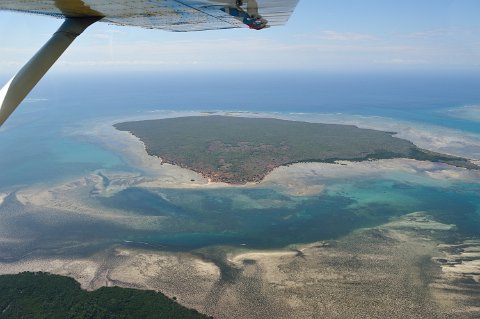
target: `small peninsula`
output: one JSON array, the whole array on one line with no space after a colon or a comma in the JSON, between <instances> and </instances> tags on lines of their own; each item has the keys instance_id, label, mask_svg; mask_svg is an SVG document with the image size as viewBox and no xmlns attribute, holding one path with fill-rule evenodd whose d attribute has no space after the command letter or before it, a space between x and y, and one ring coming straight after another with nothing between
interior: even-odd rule
<instances>
[{"instance_id":1,"label":"small peninsula","mask_svg":"<svg viewBox=\"0 0 480 319\"><path fill-rule=\"evenodd\" d=\"M381 159L404 158L444 163L470 169L480 168L467 159L433 152L419 148L411 142L394 136L395 133L368 129L363 129L350 125L312 123L266 118L252 118L211 115L209 116L195 116L119 123L114 125L117 130L130 132L143 142L149 155L160 157L163 162L175 165L195 171L215 182L223 182L233 184L244 184L250 182L259 182L270 172L277 167L302 162L321 162L332 163L339 160L360 161Z\"/></svg>"}]
</instances>

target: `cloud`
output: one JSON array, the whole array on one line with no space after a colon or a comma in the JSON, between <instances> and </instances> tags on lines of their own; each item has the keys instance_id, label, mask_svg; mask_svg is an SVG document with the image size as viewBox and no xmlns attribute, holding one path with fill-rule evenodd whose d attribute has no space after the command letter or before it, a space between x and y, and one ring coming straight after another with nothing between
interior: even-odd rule
<instances>
[{"instance_id":1,"label":"cloud","mask_svg":"<svg viewBox=\"0 0 480 319\"><path fill-rule=\"evenodd\" d=\"M441 37L450 36L455 33L451 30L447 29L434 29L430 30L418 31L408 33L401 35L402 37L406 38L415 39L419 39L434 38Z\"/></svg>"},{"instance_id":2,"label":"cloud","mask_svg":"<svg viewBox=\"0 0 480 319\"><path fill-rule=\"evenodd\" d=\"M215 70L228 69L253 69L258 70L279 69L322 69L334 67L350 68L355 66L374 67L425 65L425 66L444 65L452 66L465 64L472 65L471 61L480 61L471 51L458 48L443 47L435 44L389 41L374 37L348 34L351 39L377 39L352 41L343 40L327 41L319 39L318 34L312 34L310 40L297 38L288 40L257 37L251 38L244 38L240 41L228 38L193 40L147 41L131 41L119 39L109 43L97 42L75 47L60 60L60 64L76 68L100 66L110 67L119 66L145 69L149 66L160 69L211 68ZM328 33L330 39L348 39L344 34ZM455 55L457 59L450 58Z\"/></svg>"},{"instance_id":3,"label":"cloud","mask_svg":"<svg viewBox=\"0 0 480 319\"><path fill-rule=\"evenodd\" d=\"M380 64L391 65L411 65L428 64L428 62L424 60L407 59L401 58L391 58L393 59L379 60L374 60L374 63Z\"/></svg>"},{"instance_id":4,"label":"cloud","mask_svg":"<svg viewBox=\"0 0 480 319\"><path fill-rule=\"evenodd\" d=\"M465 40L468 46L462 40L446 42L439 35L446 31L441 29L404 34L385 35L353 32L343 32L332 30L311 31L300 34L287 34L280 37L272 37L267 34L257 33L253 35L242 33L234 37L227 37L220 33L221 37L199 37L195 34L180 34L170 35L166 33L153 33L145 35L146 31L128 30L117 36L117 29L99 29L80 38L61 58L55 68L60 70L109 69L136 69L143 70L149 68L160 70L166 69L259 70L312 70L366 68L399 68L420 65L428 67L470 67L480 65L480 39L475 42ZM36 49L27 49L19 46L15 48L0 48L0 73L14 73L32 56ZM438 37L433 40L424 40L427 36Z\"/></svg>"},{"instance_id":5,"label":"cloud","mask_svg":"<svg viewBox=\"0 0 480 319\"><path fill-rule=\"evenodd\" d=\"M110 34L102 33L96 33L92 35L91 36L97 39L108 40L110 40L112 38Z\"/></svg>"},{"instance_id":6,"label":"cloud","mask_svg":"<svg viewBox=\"0 0 480 319\"><path fill-rule=\"evenodd\" d=\"M326 30L324 31L320 31L319 38L323 40L336 41L370 41L378 39L373 35L361 33L343 32L334 31L330 30Z\"/></svg>"}]
</instances>

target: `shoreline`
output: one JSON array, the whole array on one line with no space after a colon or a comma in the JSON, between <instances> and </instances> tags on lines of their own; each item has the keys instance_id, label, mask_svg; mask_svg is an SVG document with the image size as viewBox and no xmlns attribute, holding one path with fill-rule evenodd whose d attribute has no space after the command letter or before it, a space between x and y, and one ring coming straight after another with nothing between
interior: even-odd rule
<instances>
[{"instance_id":1,"label":"shoreline","mask_svg":"<svg viewBox=\"0 0 480 319\"><path fill-rule=\"evenodd\" d=\"M118 122L113 125L115 130L128 133L143 145L143 152L152 158L157 158L161 165L169 164L195 172L212 182L234 185L244 185L248 183L258 184L276 168L301 163L336 163L340 161L360 162L385 159L412 159L443 163L457 167L478 170L480 167L469 159L420 148L410 140L393 136L400 134L376 129L364 129L355 125L318 123L310 120L311 125L304 125L302 121L278 119L273 116L260 118L256 116L230 116L210 114L206 115L171 118L158 118L154 120ZM257 131L259 125L264 126L274 132L273 138L261 138L252 136L253 131L249 133L250 128ZM317 143L305 133L311 136L324 135L326 130L326 135L334 133L330 139L320 137ZM279 127L289 133L278 131ZM210 125L214 130L208 129L206 125ZM232 134L226 127L231 126ZM220 136L226 134L226 140ZM170 135L178 138L170 139ZM310 146L305 149L304 144Z\"/></svg>"},{"instance_id":2,"label":"shoreline","mask_svg":"<svg viewBox=\"0 0 480 319\"><path fill-rule=\"evenodd\" d=\"M182 188L223 187L250 187L262 184L274 171L284 167L292 167L306 163L304 162L285 164L274 168L263 176L261 180L244 183L227 183L218 181L188 168L166 162L159 157L148 154L147 147L143 141L130 132L117 130L113 125L124 121L171 118L187 116L199 116L222 115L261 118L273 118L298 121L306 121L306 114L287 113L289 114L275 113L229 112L183 112L159 111L140 116L113 119L107 122L94 123L93 129L87 130L92 132L88 138L91 142L96 143L118 155L125 160L127 164L143 171L147 176L155 178L157 182L150 182L151 187L161 186ZM397 131L395 135L411 142L433 152L443 152L448 155L463 156L476 165L480 165L480 137L477 139L471 136L457 136L452 134L451 130L440 135L414 128L401 121L388 120L386 124L374 125L370 123L374 117L349 116L345 119L338 119L338 115L324 114L316 114L317 117L307 116L308 122L317 123L355 125L360 128L388 131ZM458 145L464 145L467 152L448 152L454 147L458 149ZM332 165L349 162L354 163L371 162L367 161L338 161ZM394 160L411 160L406 158L397 158L393 159L382 159L377 161ZM325 161L309 162L310 163L332 164ZM462 143L458 142L460 138L466 139ZM476 158L472 156L472 152L479 155ZM455 165L448 165L455 169ZM425 148L427 144L431 147ZM378 117L374 118L378 121Z\"/></svg>"},{"instance_id":3,"label":"shoreline","mask_svg":"<svg viewBox=\"0 0 480 319\"><path fill-rule=\"evenodd\" d=\"M144 142L130 132L117 130L112 124L133 119L131 117L102 121L88 122L71 134L75 136L79 136L91 143L99 145L120 157L135 173L130 172L112 171L102 168L101 173L113 178L123 180L123 188L131 186L150 188L208 189L223 188L251 188L274 187L284 194L295 196L312 196L323 192L325 188L325 181L321 180L313 185L304 182L311 177L330 178L336 176L347 175L354 176L370 174L385 173L399 169L406 172L416 172L437 180L480 179L480 171L471 171L446 164L400 158L394 159L384 159L372 161L339 161L335 163L313 162L304 162L280 166L273 169L259 183L233 184L215 182L190 169L167 163L162 163L162 159L148 154ZM209 116L213 113L191 112L160 112L161 114L153 113L143 116L137 116L133 120L153 119L195 115ZM300 120L294 113L290 117L283 115L268 113L229 113L221 112L221 114L260 117L270 116L276 118ZM110 187L110 193L115 191L114 187ZM472 160L479 165L480 160ZM356 125L359 123L346 123ZM480 138L478 143L480 151Z\"/></svg>"},{"instance_id":4,"label":"shoreline","mask_svg":"<svg viewBox=\"0 0 480 319\"><path fill-rule=\"evenodd\" d=\"M358 168L362 170L368 170L369 167L375 170L391 170L400 169L408 171L414 169L417 171L425 171L431 177L455 179L461 179L480 178L480 171L476 170L470 170L448 164L404 158L385 159L358 161L340 160L333 163L325 162L300 162L283 165L274 168L258 182L248 182L244 184L233 184L213 181L199 173L184 167L163 162L161 158L154 156L148 154L144 142L130 132L126 132L118 131L129 137L131 143L131 147L128 155L133 161L138 162L141 168L145 168L157 178L153 181L143 183L142 186L149 187L192 188L252 188L271 185L273 180L277 185L292 185L297 188L301 182L293 175L300 174L305 177L305 171L319 171L323 172L332 170L339 174L341 170ZM162 183L160 178L165 177L163 171L168 171L168 173L174 175L181 172L189 176L182 182L176 182ZM142 150L138 152L132 149L141 144ZM480 164L480 160L473 160L474 163ZM192 176L195 182L187 179ZM324 185L315 185L323 187L319 192L323 190ZM288 177L282 178L282 175L287 175Z\"/></svg>"}]
</instances>

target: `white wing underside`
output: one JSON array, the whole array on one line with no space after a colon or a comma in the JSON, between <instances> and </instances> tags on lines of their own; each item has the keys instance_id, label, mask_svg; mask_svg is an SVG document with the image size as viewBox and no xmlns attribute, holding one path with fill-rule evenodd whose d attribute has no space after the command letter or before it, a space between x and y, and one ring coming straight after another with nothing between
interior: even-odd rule
<instances>
[{"instance_id":1,"label":"white wing underside","mask_svg":"<svg viewBox=\"0 0 480 319\"><path fill-rule=\"evenodd\" d=\"M102 22L125 26L133 26L179 32L239 28L248 27L243 23L220 9L229 6L235 6L235 1L225 0L0 0L0 10L7 10L60 17L86 17L90 16L103 17ZM268 26L275 26L285 24L293 12L299 0L257 0L252 2L258 7L258 13L268 21ZM251 0L244 0L245 9Z\"/></svg>"}]
</instances>

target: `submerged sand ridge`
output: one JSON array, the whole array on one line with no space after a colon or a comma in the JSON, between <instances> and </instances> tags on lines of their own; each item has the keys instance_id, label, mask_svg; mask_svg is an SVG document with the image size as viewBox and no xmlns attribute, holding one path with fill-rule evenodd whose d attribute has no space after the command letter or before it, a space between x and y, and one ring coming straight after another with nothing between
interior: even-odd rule
<instances>
[{"instance_id":1,"label":"submerged sand ridge","mask_svg":"<svg viewBox=\"0 0 480 319\"><path fill-rule=\"evenodd\" d=\"M5 198L9 195L5 193L0 193L0 205L2 205L2 202L3 204Z\"/></svg>"},{"instance_id":2,"label":"submerged sand ridge","mask_svg":"<svg viewBox=\"0 0 480 319\"><path fill-rule=\"evenodd\" d=\"M417 212L378 227L361 230L342 239L295 246L282 250L270 251L233 250L222 247L191 253L171 253L131 247L127 244L118 245L88 257L76 259L57 257L27 257L22 260L10 263L0 263L0 273L14 273L25 270L44 271L71 276L80 282L84 288L93 289L103 286L117 286L159 290L171 297L176 296L179 302L216 318L446 318L478 318L480 311L477 302L478 282L468 284L470 290L466 290L466 280L471 273L480 271L479 263L466 264L464 273L445 271L444 259L450 259L448 249L461 247L466 251L473 253L477 251L479 241L469 241L452 244L443 243L444 235L451 232L453 226L439 223L423 212ZM209 254L217 254L221 255L226 252L222 265L208 260ZM221 274L226 265L232 269L232 274L226 277Z\"/></svg>"},{"instance_id":3,"label":"submerged sand ridge","mask_svg":"<svg viewBox=\"0 0 480 319\"><path fill-rule=\"evenodd\" d=\"M147 154L161 158L162 163L168 163L195 171L215 182L223 182L233 184L244 184L250 182L259 182L276 167L303 162L321 162L332 163L340 160L361 161L375 159L407 158L446 163L456 166L474 169L479 167L466 159L444 154L436 153L418 148L413 143L393 136L394 133L359 128L351 125L325 124L291 121L268 118L249 118L212 115L214 116L198 116L118 123L114 125L118 130L130 132L144 142Z\"/></svg>"}]
</instances>

